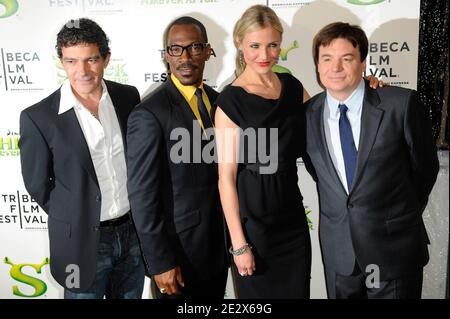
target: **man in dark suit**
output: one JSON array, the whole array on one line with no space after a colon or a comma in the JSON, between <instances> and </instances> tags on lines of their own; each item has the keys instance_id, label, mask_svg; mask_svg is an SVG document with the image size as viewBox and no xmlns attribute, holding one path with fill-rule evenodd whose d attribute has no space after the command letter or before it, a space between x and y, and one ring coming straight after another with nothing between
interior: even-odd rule
<instances>
[{"instance_id":1,"label":"man in dark suit","mask_svg":"<svg viewBox=\"0 0 450 319\"><path fill-rule=\"evenodd\" d=\"M360 27L338 22L327 25L314 38L313 51L318 77L326 91L314 96L307 104L307 150L313 165L312 173L317 182L320 205L320 237L329 298L421 298L423 267L429 260L427 247L428 239L422 218L422 214L437 176L439 165L426 110L419 102L416 91L390 86L371 90L361 75L365 71L368 42L366 35Z\"/></svg>"},{"instance_id":2,"label":"man in dark suit","mask_svg":"<svg viewBox=\"0 0 450 319\"><path fill-rule=\"evenodd\" d=\"M168 80L149 95L131 114L128 123L128 187L133 216L139 236L148 275L153 277L152 283L158 287L154 292L157 298L185 298L189 299L204 298L220 299L224 297L227 274L227 269L223 217L219 201L217 168L215 163L205 159L201 153L213 143L210 139L212 127L210 112L218 93L203 82L203 69L211 54L205 28L201 22L190 17L181 17L169 24L164 35L165 61L171 71Z\"/></svg>"},{"instance_id":3,"label":"man in dark suit","mask_svg":"<svg viewBox=\"0 0 450 319\"><path fill-rule=\"evenodd\" d=\"M93 20L82 19L69 22L62 27L57 37L57 52L68 78L59 89L40 102L22 111L20 118L20 141L22 172L26 189L48 215L51 269L52 275L65 289L64 297L70 299L103 298L141 298L145 274L137 236L130 214L130 208L126 186L126 170L125 143L128 116L135 105L140 102L138 91L133 87L103 80L103 74L110 57L109 41L103 30Z\"/></svg>"}]
</instances>

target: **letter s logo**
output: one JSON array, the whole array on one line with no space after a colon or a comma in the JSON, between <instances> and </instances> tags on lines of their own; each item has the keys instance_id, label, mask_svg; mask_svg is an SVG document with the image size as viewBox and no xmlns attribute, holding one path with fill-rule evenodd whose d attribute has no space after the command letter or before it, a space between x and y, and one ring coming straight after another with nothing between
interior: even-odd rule
<instances>
[{"instance_id":1,"label":"letter s logo","mask_svg":"<svg viewBox=\"0 0 450 319\"><path fill-rule=\"evenodd\" d=\"M1 16L0 14L0 18L5 18L9 17L13 15L18 11L19 5L18 1L16 0L0 0L0 8L2 5L5 9L5 11Z\"/></svg>"},{"instance_id":2,"label":"letter s logo","mask_svg":"<svg viewBox=\"0 0 450 319\"><path fill-rule=\"evenodd\" d=\"M15 280L23 283L33 287L36 291L31 295L23 294L15 284L13 287L13 294L20 297L31 298L38 297L42 295L47 291L47 287L46 283L38 279L25 274L22 272L22 268L28 266L34 268L38 274L40 274L43 266L49 264L49 259L47 258L40 264L15 264L10 261L8 257L4 257L4 262L12 266L10 273L11 277Z\"/></svg>"}]
</instances>

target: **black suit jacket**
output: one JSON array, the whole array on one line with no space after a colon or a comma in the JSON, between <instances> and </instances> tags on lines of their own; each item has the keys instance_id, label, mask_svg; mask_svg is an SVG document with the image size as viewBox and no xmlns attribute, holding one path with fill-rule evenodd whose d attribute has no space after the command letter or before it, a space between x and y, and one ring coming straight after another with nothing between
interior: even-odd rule
<instances>
[{"instance_id":1,"label":"black suit jacket","mask_svg":"<svg viewBox=\"0 0 450 319\"><path fill-rule=\"evenodd\" d=\"M226 266L225 257L224 231L223 216L219 200L217 167L214 162L209 164L201 160L196 162L176 163L171 159L171 152L185 155L192 160L194 151L193 142L198 141L200 136L193 136L193 122L198 123L188 104L170 79L150 94L131 114L128 123L128 190L134 220L140 241L148 275L158 274L180 265L185 279L191 280L202 280L211 279L224 271ZM208 86L203 86L212 105L218 94ZM186 148L179 151L180 135L184 135ZM201 142L200 151L206 146L206 141Z\"/></svg>"},{"instance_id":2,"label":"black suit jacket","mask_svg":"<svg viewBox=\"0 0 450 319\"><path fill-rule=\"evenodd\" d=\"M69 289L75 292L82 292L89 288L95 276L99 238L100 233L98 227L100 223L101 194L93 164L85 138L73 109L58 115L60 100L60 88L52 94L38 103L22 111L20 117L20 142L22 173L26 189L48 215L48 226L50 246L51 273L58 283L66 288L66 277L74 272L68 265L78 265L80 272L80 288ZM110 96L117 114L121 128L125 147L128 116L135 105L140 102L139 94L135 87L105 81Z\"/></svg>"},{"instance_id":3,"label":"black suit jacket","mask_svg":"<svg viewBox=\"0 0 450 319\"><path fill-rule=\"evenodd\" d=\"M349 275L352 271L356 259L363 272L369 264L379 265L381 280L397 278L420 269L426 264L429 258L427 248L428 239L422 218L422 214L437 176L439 166L435 144L432 138L429 120L424 107L419 103L417 93L412 90L390 86L373 90L366 84L361 119L361 128L356 169L352 187L347 195L331 159L327 145L324 129L323 111L325 103L326 93L321 93L312 98L307 105L307 151L314 167L313 174L317 182L320 208L320 238L325 267L343 275Z\"/></svg>"}]
</instances>

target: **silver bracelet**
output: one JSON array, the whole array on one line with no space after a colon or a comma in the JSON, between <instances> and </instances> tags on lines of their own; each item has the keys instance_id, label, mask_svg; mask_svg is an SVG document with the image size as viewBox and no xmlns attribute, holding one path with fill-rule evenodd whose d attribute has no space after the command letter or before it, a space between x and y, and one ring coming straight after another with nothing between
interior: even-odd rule
<instances>
[{"instance_id":1,"label":"silver bracelet","mask_svg":"<svg viewBox=\"0 0 450 319\"><path fill-rule=\"evenodd\" d=\"M235 250L234 251L232 245L229 249L230 254L232 254L234 256L238 256L243 254L249 250L253 249L252 248L248 243L245 243L243 246Z\"/></svg>"}]
</instances>

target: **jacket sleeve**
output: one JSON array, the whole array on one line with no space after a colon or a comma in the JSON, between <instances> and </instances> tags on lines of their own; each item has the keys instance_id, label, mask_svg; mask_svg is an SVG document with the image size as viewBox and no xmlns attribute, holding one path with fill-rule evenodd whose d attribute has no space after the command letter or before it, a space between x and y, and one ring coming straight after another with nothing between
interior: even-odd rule
<instances>
[{"instance_id":1,"label":"jacket sleeve","mask_svg":"<svg viewBox=\"0 0 450 319\"><path fill-rule=\"evenodd\" d=\"M308 152L307 154L306 150L302 157L303 162L307 171L315 182L317 183L318 179L315 169L310 158Z\"/></svg>"},{"instance_id":2,"label":"jacket sleeve","mask_svg":"<svg viewBox=\"0 0 450 319\"><path fill-rule=\"evenodd\" d=\"M141 101L140 95L139 94L139 90L138 92L137 88L133 87L134 97L133 107L134 107L140 103Z\"/></svg>"},{"instance_id":3,"label":"jacket sleeve","mask_svg":"<svg viewBox=\"0 0 450 319\"><path fill-rule=\"evenodd\" d=\"M20 117L20 138L19 143L22 173L25 187L28 192L44 210L47 214L49 211L49 204L50 194L54 186L54 179L52 153L41 131L37 125L27 112L22 111Z\"/></svg>"},{"instance_id":4,"label":"jacket sleeve","mask_svg":"<svg viewBox=\"0 0 450 319\"><path fill-rule=\"evenodd\" d=\"M149 275L158 274L170 270L176 266L175 254L171 245L170 237L165 220L165 216L161 199L162 177L164 154L164 134L158 121L151 112L139 106L131 114L128 121L127 143L128 147L127 155L128 163L128 190L131 209L133 218L139 238L143 255Z\"/></svg>"},{"instance_id":5,"label":"jacket sleeve","mask_svg":"<svg viewBox=\"0 0 450 319\"><path fill-rule=\"evenodd\" d=\"M439 165L435 143L432 136L431 125L429 117L424 106L419 101L418 96L416 91L412 91L409 97L406 108L404 128L405 138L409 149L411 164L413 172L414 186L417 192L422 210L426 207L429 195L435 183L439 169Z\"/></svg>"}]
</instances>

